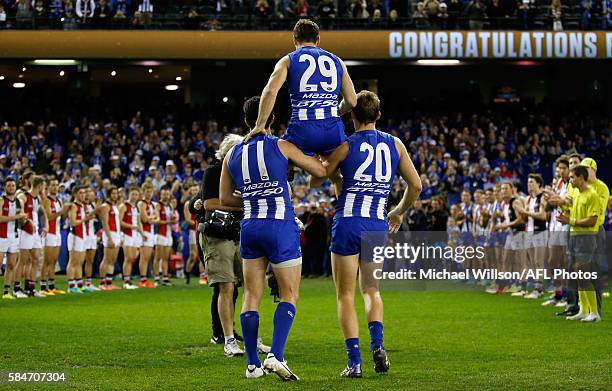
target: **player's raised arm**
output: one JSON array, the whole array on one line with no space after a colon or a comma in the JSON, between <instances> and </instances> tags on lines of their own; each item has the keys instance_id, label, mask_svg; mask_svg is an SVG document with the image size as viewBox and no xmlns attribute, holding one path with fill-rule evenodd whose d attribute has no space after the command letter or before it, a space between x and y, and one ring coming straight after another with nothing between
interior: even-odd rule
<instances>
[{"instance_id":1,"label":"player's raised arm","mask_svg":"<svg viewBox=\"0 0 612 391\"><path fill-rule=\"evenodd\" d=\"M390 232L397 232L402 222L404 215L407 210L414 202L420 194L422 189L422 184L418 173L412 162L404 145L399 139L395 138L395 144L400 156L399 167L399 172L402 178L406 181L407 185L402 198L397 206L393 210L388 213L389 226Z\"/></svg>"},{"instance_id":2,"label":"player's raised arm","mask_svg":"<svg viewBox=\"0 0 612 391\"><path fill-rule=\"evenodd\" d=\"M242 207L242 199L234 194L235 185L231 177L229 172L228 161L231 154L231 150L225 157L223 161L220 181L219 196L220 203L225 206L240 208Z\"/></svg>"},{"instance_id":3,"label":"player's raised arm","mask_svg":"<svg viewBox=\"0 0 612 391\"><path fill-rule=\"evenodd\" d=\"M259 133L264 134L265 132L266 123L274 107L277 95L282 86L286 82L290 60L288 56L284 56L277 63L265 87L262 92L259 106L258 117L255 125L243 141L246 142L254 135Z\"/></svg>"},{"instance_id":4,"label":"player's raised arm","mask_svg":"<svg viewBox=\"0 0 612 391\"><path fill-rule=\"evenodd\" d=\"M339 115L341 116L351 111L353 107L355 107L357 103L357 97L353 83L346 66L344 62L341 59L340 61L343 71L341 92L343 99L339 106Z\"/></svg>"},{"instance_id":5,"label":"player's raised arm","mask_svg":"<svg viewBox=\"0 0 612 391\"><path fill-rule=\"evenodd\" d=\"M305 170L316 178L324 178L326 175L326 171L321 161L313 156L307 156L293 144L284 140L279 140L278 143L279 148L285 157L299 167Z\"/></svg>"}]
</instances>

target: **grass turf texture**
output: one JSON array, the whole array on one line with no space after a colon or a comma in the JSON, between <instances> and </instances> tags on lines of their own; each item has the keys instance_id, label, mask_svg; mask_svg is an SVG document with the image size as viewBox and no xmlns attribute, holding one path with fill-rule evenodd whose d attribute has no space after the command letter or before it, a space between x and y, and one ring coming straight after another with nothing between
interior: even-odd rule
<instances>
[{"instance_id":1,"label":"grass turf texture","mask_svg":"<svg viewBox=\"0 0 612 391\"><path fill-rule=\"evenodd\" d=\"M361 300L357 300L361 326L361 343L365 377L361 380L338 378L346 362L343 340L336 317L334 288L331 279L304 279L295 322L289 338L286 356L290 366L303 380L296 383L283 383L273 374L261 379L244 379L245 358L225 358L221 345L210 345L210 288L198 285L195 277L190 287L177 280L177 286L152 290L119 291L0 302L0 371L62 371L68 375L68 383L61 385L17 385L10 388L39 389L115 390L183 389L300 390L482 389L608 389L612 383L612 353L612 321L607 319L599 324L580 324L555 317L553 308L540 306L540 302L509 297L488 295L477 289L404 291L400 285L388 285L383 291L385 306L385 342L392 365L387 376L374 373ZM263 296L260 333L267 345L271 342L272 317L275 306L270 297ZM604 300L604 311L611 302Z\"/></svg>"}]
</instances>

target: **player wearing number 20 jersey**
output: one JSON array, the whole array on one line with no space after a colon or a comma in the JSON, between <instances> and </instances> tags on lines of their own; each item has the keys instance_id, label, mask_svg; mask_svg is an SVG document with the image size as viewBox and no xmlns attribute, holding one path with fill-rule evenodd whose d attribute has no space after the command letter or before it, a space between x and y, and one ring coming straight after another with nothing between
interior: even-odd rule
<instances>
[{"instance_id":1,"label":"player wearing number 20 jersey","mask_svg":"<svg viewBox=\"0 0 612 391\"><path fill-rule=\"evenodd\" d=\"M306 154L328 155L346 139L342 122L340 116L350 111L356 104L356 95L352 81L342 60L335 55L318 47L319 43L319 28L313 21L302 19L296 23L293 31L295 50L279 60L262 94L257 121L248 138L256 134L265 134L265 121L270 117L278 92L286 80L288 85L292 109L291 119L284 138L298 147Z\"/></svg>"}]
</instances>

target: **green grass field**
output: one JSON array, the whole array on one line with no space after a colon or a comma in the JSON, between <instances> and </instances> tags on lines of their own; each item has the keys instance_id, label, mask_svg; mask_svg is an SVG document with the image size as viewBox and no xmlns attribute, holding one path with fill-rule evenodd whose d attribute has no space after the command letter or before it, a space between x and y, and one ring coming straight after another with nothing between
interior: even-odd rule
<instances>
[{"instance_id":1,"label":"green grass field","mask_svg":"<svg viewBox=\"0 0 612 391\"><path fill-rule=\"evenodd\" d=\"M295 323L289 338L286 356L290 366L303 380L296 383L283 383L275 375L253 380L244 379L245 358L225 358L220 345L209 345L210 331L209 305L211 289L197 285L185 286L179 281L175 287L152 290L101 292L75 297L68 295L47 298L0 302L0 371L63 371L69 379L64 385L22 385L15 388L32 389L126 390L174 389L229 390L294 390L374 390L471 389L609 390L612 386L612 322L607 319L597 324L582 324L559 319L553 315L555 309L541 307L539 302L504 296L491 296L475 289L404 291L397 285L388 286L382 293L385 304L385 342L392 365L387 376L374 373L368 349L369 337L360 305L362 352L365 366L364 379L340 379L339 373L345 364L344 344L337 322L332 279L303 280ZM260 329L264 342L270 343L274 302L267 296L260 311L262 322ZM604 300L604 311L612 302ZM9 389L5 382L0 389Z\"/></svg>"}]
</instances>

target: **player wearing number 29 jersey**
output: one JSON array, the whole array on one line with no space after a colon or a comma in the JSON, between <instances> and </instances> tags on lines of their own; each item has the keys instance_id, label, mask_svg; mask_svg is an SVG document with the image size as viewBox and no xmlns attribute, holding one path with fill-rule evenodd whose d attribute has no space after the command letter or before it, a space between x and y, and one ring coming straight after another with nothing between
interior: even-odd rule
<instances>
[{"instance_id":1,"label":"player wearing number 29 jersey","mask_svg":"<svg viewBox=\"0 0 612 391\"><path fill-rule=\"evenodd\" d=\"M272 111L278 92L286 80L288 85L292 109L291 119L284 138L295 145L307 154L328 155L346 139L342 122L340 116L350 111L357 101L354 87L344 63L335 55L318 47L319 43L319 28L313 21L302 19L296 23L293 33L296 50L279 60L262 94L257 122L247 139L256 134L265 134L264 126Z\"/></svg>"}]
</instances>

